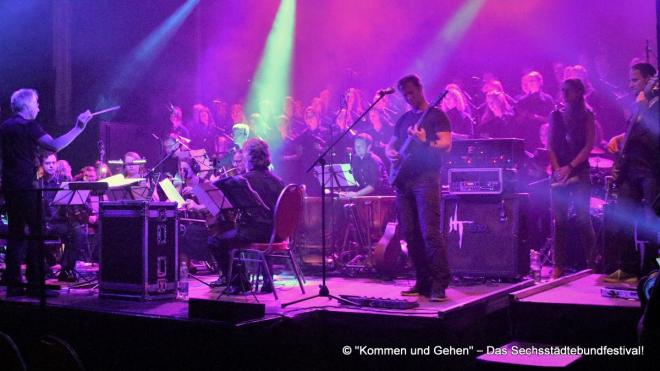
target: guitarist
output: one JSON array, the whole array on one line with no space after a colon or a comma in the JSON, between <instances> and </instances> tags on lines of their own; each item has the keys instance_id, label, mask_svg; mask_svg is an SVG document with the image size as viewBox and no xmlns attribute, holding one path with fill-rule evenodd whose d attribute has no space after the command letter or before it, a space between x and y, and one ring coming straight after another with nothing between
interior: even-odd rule
<instances>
[{"instance_id":1,"label":"guitarist","mask_svg":"<svg viewBox=\"0 0 660 371\"><path fill-rule=\"evenodd\" d=\"M398 121L386 149L386 154L393 164L393 170L399 167L398 177L393 182L397 196L397 208L404 238L407 242L409 251L416 268L416 285L400 293L405 296L424 295L432 301L441 301L446 299L445 292L450 280L446 242L441 232L440 201L441 194L440 171L443 154L450 150L452 141L449 119L441 110L430 106L424 95L422 83L417 75L408 75L399 80L397 88L412 109L404 114Z\"/></svg>"},{"instance_id":2,"label":"guitarist","mask_svg":"<svg viewBox=\"0 0 660 371\"><path fill-rule=\"evenodd\" d=\"M616 253L617 267L609 267L616 270L605 279L606 282L634 282L640 273L644 276L653 266L656 228L653 228L655 216L651 205L660 192L660 154L657 91L653 89L656 70L650 63L637 63L630 68L630 88L636 99L626 133L612 137L608 145L608 151L619 154L616 165L617 208L621 221L638 221L638 231L639 239L649 241L640 271L640 258L634 247L634 224L625 222L618 223L615 235L617 249Z\"/></svg>"}]
</instances>

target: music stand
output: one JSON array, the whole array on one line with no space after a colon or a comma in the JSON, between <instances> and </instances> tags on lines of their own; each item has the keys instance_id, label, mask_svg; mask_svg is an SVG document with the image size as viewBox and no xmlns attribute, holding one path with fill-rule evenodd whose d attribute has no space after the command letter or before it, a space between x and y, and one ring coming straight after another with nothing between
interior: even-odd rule
<instances>
[{"instance_id":1,"label":"music stand","mask_svg":"<svg viewBox=\"0 0 660 371\"><path fill-rule=\"evenodd\" d=\"M108 190L108 183L103 181L95 182L81 182L75 182L63 183L62 186L63 190L58 191L51 205L69 206L80 205L85 205L90 195L98 196L102 197L104 193ZM93 290L98 287L98 276L91 279L87 278L81 278L83 281L74 284L68 287L70 289L75 289L89 287Z\"/></svg>"},{"instance_id":2,"label":"music stand","mask_svg":"<svg viewBox=\"0 0 660 371\"><path fill-rule=\"evenodd\" d=\"M109 188L107 192L108 200L111 201L136 200L149 200L150 198L148 194L149 188L145 186L124 186L118 187Z\"/></svg>"},{"instance_id":3,"label":"music stand","mask_svg":"<svg viewBox=\"0 0 660 371\"><path fill-rule=\"evenodd\" d=\"M72 182L68 183L68 188L72 190L87 190L91 191L91 195L98 196L103 195L108 189L108 183L100 181L96 182L91 182L81 181L79 182Z\"/></svg>"},{"instance_id":4,"label":"music stand","mask_svg":"<svg viewBox=\"0 0 660 371\"><path fill-rule=\"evenodd\" d=\"M207 153L205 149L194 150L182 151L181 159L186 159L190 158L199 166L200 172L210 171L214 169L213 164Z\"/></svg>"},{"instance_id":5,"label":"music stand","mask_svg":"<svg viewBox=\"0 0 660 371\"><path fill-rule=\"evenodd\" d=\"M254 209L266 211L270 211L270 209L264 202L259 195L250 185L246 178L239 176L235 176L231 177L225 178L216 182L217 187L219 188L230 203L232 205L236 208L246 210Z\"/></svg>"},{"instance_id":6,"label":"music stand","mask_svg":"<svg viewBox=\"0 0 660 371\"><path fill-rule=\"evenodd\" d=\"M353 187L358 185L352 173L351 164L333 164L331 165L325 165L325 172L330 175L325 180L325 188L329 189ZM315 166L314 171L315 175L321 184L322 181L321 172L321 166Z\"/></svg>"},{"instance_id":7,"label":"music stand","mask_svg":"<svg viewBox=\"0 0 660 371\"><path fill-rule=\"evenodd\" d=\"M193 192L202 205L204 205L214 217L220 215L221 210L235 208L232 204L221 190L210 183L201 183L193 188Z\"/></svg>"},{"instance_id":8,"label":"music stand","mask_svg":"<svg viewBox=\"0 0 660 371\"><path fill-rule=\"evenodd\" d=\"M84 205L91 191L84 189L69 189L69 183L65 182L61 184L61 190L57 191L56 195L50 205L65 206Z\"/></svg>"}]
</instances>

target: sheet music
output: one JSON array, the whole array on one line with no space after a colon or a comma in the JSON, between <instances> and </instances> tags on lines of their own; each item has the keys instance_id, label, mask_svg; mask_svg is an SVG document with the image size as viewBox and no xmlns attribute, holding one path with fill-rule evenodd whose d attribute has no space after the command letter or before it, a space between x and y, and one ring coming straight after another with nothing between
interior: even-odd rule
<instances>
[{"instance_id":1,"label":"sheet music","mask_svg":"<svg viewBox=\"0 0 660 371\"><path fill-rule=\"evenodd\" d=\"M123 174L117 174L99 181L103 182L108 183L108 187L111 188L121 187L131 185L136 183L140 183L146 180L145 178L125 178Z\"/></svg>"},{"instance_id":2,"label":"sheet music","mask_svg":"<svg viewBox=\"0 0 660 371\"><path fill-rule=\"evenodd\" d=\"M351 165L347 163L342 164L325 165L325 180L327 188L331 188L350 187L358 185L352 173ZM319 182L321 182L321 166L314 166L314 172Z\"/></svg>"},{"instance_id":3,"label":"sheet music","mask_svg":"<svg viewBox=\"0 0 660 371\"><path fill-rule=\"evenodd\" d=\"M185 200L183 198L176 189L170 179L166 178L159 182L161 189L163 190L169 201L177 203L177 207L181 207L185 204Z\"/></svg>"}]
</instances>

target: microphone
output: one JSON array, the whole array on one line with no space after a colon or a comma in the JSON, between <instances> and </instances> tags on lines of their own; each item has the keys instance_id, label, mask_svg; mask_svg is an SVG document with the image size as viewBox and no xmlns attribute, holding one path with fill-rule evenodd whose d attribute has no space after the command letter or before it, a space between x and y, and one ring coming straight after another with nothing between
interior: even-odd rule
<instances>
[{"instance_id":1,"label":"microphone","mask_svg":"<svg viewBox=\"0 0 660 371\"><path fill-rule=\"evenodd\" d=\"M382 96L391 94L395 93L395 89L393 87L389 87L378 91L377 94L381 95Z\"/></svg>"}]
</instances>

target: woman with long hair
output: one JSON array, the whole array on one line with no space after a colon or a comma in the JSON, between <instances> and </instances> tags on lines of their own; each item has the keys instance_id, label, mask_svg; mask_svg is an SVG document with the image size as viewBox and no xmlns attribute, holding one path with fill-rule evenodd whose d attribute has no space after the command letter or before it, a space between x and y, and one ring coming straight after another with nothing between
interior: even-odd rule
<instances>
[{"instance_id":1,"label":"woman with long hair","mask_svg":"<svg viewBox=\"0 0 660 371\"><path fill-rule=\"evenodd\" d=\"M590 214L590 169L588 159L594 144L595 134L594 115L587 107L584 100L585 92L585 87L580 79L567 79L562 86L562 93L566 106L560 110L555 110L551 115L549 142L549 156L553 171L552 208L555 226L554 235L554 268L552 272L552 279L559 278L568 266L568 235L571 230L576 230L584 250L584 254L589 265L593 264L592 257L595 237ZM569 211L571 205L575 214L575 220L569 218Z\"/></svg>"},{"instance_id":2,"label":"woman with long hair","mask_svg":"<svg viewBox=\"0 0 660 371\"><path fill-rule=\"evenodd\" d=\"M481 118L480 123L477 129L477 136L484 138L500 138L510 136L514 113L512 106L509 103L504 93L496 90L493 90L486 94L486 109Z\"/></svg>"},{"instance_id":3,"label":"woman with long hair","mask_svg":"<svg viewBox=\"0 0 660 371\"><path fill-rule=\"evenodd\" d=\"M446 113L452 126L452 133L457 133L462 135L473 136L474 134L474 123L469 113L469 110L463 93L457 85L453 84L447 87L447 93L440 105L441 110Z\"/></svg>"}]
</instances>

